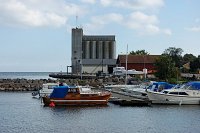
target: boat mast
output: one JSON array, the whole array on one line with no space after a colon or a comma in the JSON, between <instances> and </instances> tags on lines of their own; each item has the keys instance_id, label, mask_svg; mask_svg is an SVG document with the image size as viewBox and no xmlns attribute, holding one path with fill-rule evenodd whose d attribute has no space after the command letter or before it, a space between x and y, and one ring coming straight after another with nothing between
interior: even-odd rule
<instances>
[{"instance_id":1,"label":"boat mast","mask_svg":"<svg viewBox=\"0 0 200 133\"><path fill-rule=\"evenodd\" d=\"M102 58L102 75L103 73L103 56Z\"/></svg>"},{"instance_id":2,"label":"boat mast","mask_svg":"<svg viewBox=\"0 0 200 133\"><path fill-rule=\"evenodd\" d=\"M125 86L127 83L127 67L128 55L128 43L127 45L126 58L126 73L125 82Z\"/></svg>"}]
</instances>

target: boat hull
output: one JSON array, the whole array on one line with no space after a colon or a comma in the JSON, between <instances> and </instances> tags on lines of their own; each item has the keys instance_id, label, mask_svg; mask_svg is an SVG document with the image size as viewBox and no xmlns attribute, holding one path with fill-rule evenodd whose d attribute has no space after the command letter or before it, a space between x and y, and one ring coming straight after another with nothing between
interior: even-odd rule
<instances>
[{"instance_id":1,"label":"boat hull","mask_svg":"<svg viewBox=\"0 0 200 133\"><path fill-rule=\"evenodd\" d=\"M85 96L81 95L83 96L75 96L78 98L68 98L70 97L64 98L55 98L43 97L42 96L43 100L45 106L49 106L52 101L55 105L56 106L64 106L69 105L74 106L72 105L85 106L104 105L107 105L109 99L111 95L109 92L108 94L96 96L90 97L86 95ZM81 98L82 97L84 98Z\"/></svg>"},{"instance_id":2,"label":"boat hull","mask_svg":"<svg viewBox=\"0 0 200 133\"><path fill-rule=\"evenodd\" d=\"M189 105L196 105L200 104L200 97L195 97L180 95L166 94L158 92L155 92L147 91L147 94L150 101L154 104L175 104L184 105L182 104Z\"/></svg>"}]
</instances>

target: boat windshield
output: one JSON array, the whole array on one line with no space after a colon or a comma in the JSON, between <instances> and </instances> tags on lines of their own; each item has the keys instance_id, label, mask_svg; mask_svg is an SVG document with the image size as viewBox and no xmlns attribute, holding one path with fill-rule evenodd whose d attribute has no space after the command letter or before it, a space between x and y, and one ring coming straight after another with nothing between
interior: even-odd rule
<instances>
[{"instance_id":1,"label":"boat windshield","mask_svg":"<svg viewBox=\"0 0 200 133\"><path fill-rule=\"evenodd\" d=\"M189 85L185 85L185 84L181 86L180 89L193 90L197 90L197 88L194 88L196 87Z\"/></svg>"},{"instance_id":2,"label":"boat windshield","mask_svg":"<svg viewBox=\"0 0 200 133\"><path fill-rule=\"evenodd\" d=\"M156 87L156 85L151 85L147 87L147 89L154 90Z\"/></svg>"},{"instance_id":3,"label":"boat windshield","mask_svg":"<svg viewBox=\"0 0 200 133\"><path fill-rule=\"evenodd\" d=\"M170 89L180 89L183 85L178 84L173 87Z\"/></svg>"},{"instance_id":4,"label":"boat windshield","mask_svg":"<svg viewBox=\"0 0 200 133\"><path fill-rule=\"evenodd\" d=\"M58 85L50 85L49 84L48 89L52 89L56 87L58 87Z\"/></svg>"}]
</instances>

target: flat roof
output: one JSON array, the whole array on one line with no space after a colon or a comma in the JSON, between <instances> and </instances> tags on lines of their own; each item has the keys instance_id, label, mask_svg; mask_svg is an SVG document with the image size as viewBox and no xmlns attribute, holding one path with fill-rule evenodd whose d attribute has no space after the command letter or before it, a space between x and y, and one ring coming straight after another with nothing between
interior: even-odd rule
<instances>
[{"instance_id":1,"label":"flat roof","mask_svg":"<svg viewBox=\"0 0 200 133\"><path fill-rule=\"evenodd\" d=\"M115 41L115 35L84 35L82 39L84 40L88 40L95 41L99 40L102 41L100 40L111 41Z\"/></svg>"}]
</instances>

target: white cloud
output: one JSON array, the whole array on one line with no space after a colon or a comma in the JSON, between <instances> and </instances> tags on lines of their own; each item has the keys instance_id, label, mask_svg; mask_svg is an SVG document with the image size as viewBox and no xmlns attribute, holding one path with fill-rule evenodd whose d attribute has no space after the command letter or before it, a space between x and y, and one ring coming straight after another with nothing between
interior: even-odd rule
<instances>
[{"instance_id":1,"label":"white cloud","mask_svg":"<svg viewBox=\"0 0 200 133\"><path fill-rule=\"evenodd\" d=\"M0 2L0 23L6 25L30 26L34 27L43 26L49 26L58 27L64 25L71 15L72 16L77 14L83 14L84 12L80 6L71 3L67 3L63 0L35 0L7 0L3 2Z\"/></svg>"},{"instance_id":2,"label":"white cloud","mask_svg":"<svg viewBox=\"0 0 200 133\"><path fill-rule=\"evenodd\" d=\"M164 1L162 0L137 0L136 2L138 3L138 7L142 9L143 7L143 9L146 8L158 8L164 6Z\"/></svg>"},{"instance_id":3,"label":"white cloud","mask_svg":"<svg viewBox=\"0 0 200 133\"><path fill-rule=\"evenodd\" d=\"M141 12L134 12L130 14L126 19L127 21L124 22L124 25L127 26L127 27L137 31L139 34L143 35L147 34L149 35L153 35L162 33L167 35L171 35L171 31L168 29L163 29L159 28L158 23L159 25L159 21L156 15L148 15Z\"/></svg>"},{"instance_id":4,"label":"white cloud","mask_svg":"<svg viewBox=\"0 0 200 133\"><path fill-rule=\"evenodd\" d=\"M103 6L108 7L114 7L123 9L131 11L132 13L125 15L124 14L122 18L118 23L128 28L132 29L136 31L140 34L146 34L150 35L161 34L171 35L172 33L170 29L164 29L159 27L159 20L155 14L150 14L150 15L143 12L148 12L150 10L156 10L163 6L164 6L164 0L100 0L100 2Z\"/></svg>"},{"instance_id":5,"label":"white cloud","mask_svg":"<svg viewBox=\"0 0 200 133\"><path fill-rule=\"evenodd\" d=\"M95 4L96 2L96 0L80 0L84 3Z\"/></svg>"},{"instance_id":6,"label":"white cloud","mask_svg":"<svg viewBox=\"0 0 200 133\"><path fill-rule=\"evenodd\" d=\"M132 13L131 13L129 17L132 21L136 21L138 23L143 24L148 23L153 24L157 24L159 22L156 16L154 15L147 15L141 12L134 12Z\"/></svg>"},{"instance_id":7,"label":"white cloud","mask_svg":"<svg viewBox=\"0 0 200 133\"><path fill-rule=\"evenodd\" d=\"M100 3L104 6L108 6L113 5L111 4L115 1L111 0L100 0Z\"/></svg>"},{"instance_id":8,"label":"white cloud","mask_svg":"<svg viewBox=\"0 0 200 133\"><path fill-rule=\"evenodd\" d=\"M172 35L172 33L170 29L164 29L162 30L164 34L168 35Z\"/></svg>"},{"instance_id":9,"label":"white cloud","mask_svg":"<svg viewBox=\"0 0 200 133\"><path fill-rule=\"evenodd\" d=\"M159 27L159 20L156 15L152 14L151 15L147 14L140 10L141 9L143 10L152 8L153 9L158 8L163 6L164 4L163 0L122 0L100 0L100 3L104 6L112 6L122 8L126 11L131 11L131 13L125 15L122 13L111 13L106 11L104 15L92 16L91 18L92 13L89 11L89 7L88 3L91 4L95 4L98 0L79 0L82 2L87 4L80 5L72 3L66 2L66 0L11 0L7 0L0 3L0 24L7 25L18 26L43 27L41 26L58 27L63 26L63 25L69 29L70 25L70 20L73 16L75 21L75 15L79 15L83 18L86 13L88 13L87 18L85 22L84 27L89 31L93 31L101 29L110 24L117 24L128 28L138 32L140 34L158 34L163 33L161 34L171 35L171 31L168 29L163 29ZM94 11L98 11L99 9L94 8Z\"/></svg>"},{"instance_id":10,"label":"white cloud","mask_svg":"<svg viewBox=\"0 0 200 133\"><path fill-rule=\"evenodd\" d=\"M134 12L126 16L121 15L123 14L116 13L112 13L104 15L99 16L95 16L91 18L91 22L87 24L86 25L86 30L87 28L90 32L91 30L93 31L98 29L98 30L103 28L107 26L105 25L112 24L118 24L125 27L136 31L138 34L143 35L150 35L163 34L170 35L172 34L170 30L171 29L163 29L159 27L159 21L156 15L148 15L141 12Z\"/></svg>"},{"instance_id":11,"label":"white cloud","mask_svg":"<svg viewBox=\"0 0 200 133\"><path fill-rule=\"evenodd\" d=\"M85 26L86 28L86 32L88 32L96 30L101 29L108 24L113 23L118 23L118 24L122 23L123 19L123 16L120 14L114 13L110 13L105 15L94 16L91 18L91 22L86 24Z\"/></svg>"},{"instance_id":12,"label":"white cloud","mask_svg":"<svg viewBox=\"0 0 200 133\"><path fill-rule=\"evenodd\" d=\"M157 8L159 8L163 6L164 6L164 0L122 0L124 1L120 0L100 0L100 3L104 6L111 6L123 8L136 10L140 10L153 9L153 10Z\"/></svg>"},{"instance_id":13,"label":"white cloud","mask_svg":"<svg viewBox=\"0 0 200 133\"><path fill-rule=\"evenodd\" d=\"M185 28L186 30L194 32L200 32L200 26L195 26L193 27Z\"/></svg>"}]
</instances>

